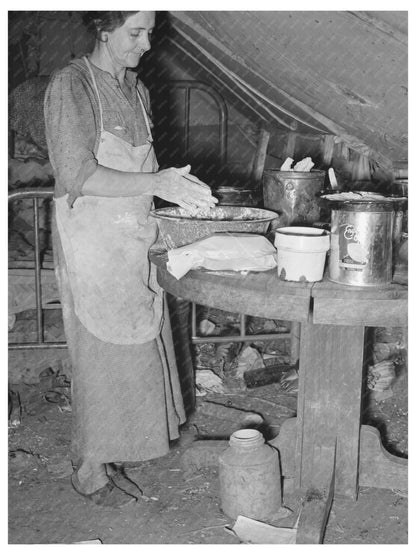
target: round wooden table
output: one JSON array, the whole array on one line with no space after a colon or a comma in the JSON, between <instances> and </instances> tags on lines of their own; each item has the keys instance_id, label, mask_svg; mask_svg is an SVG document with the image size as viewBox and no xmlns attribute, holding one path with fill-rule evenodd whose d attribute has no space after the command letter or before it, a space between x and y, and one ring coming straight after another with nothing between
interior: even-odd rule
<instances>
[{"instance_id":1,"label":"round wooden table","mask_svg":"<svg viewBox=\"0 0 416 555\"><path fill-rule=\"evenodd\" d=\"M279 449L283 476L288 484L292 480L295 489L304 500L297 535L297 543L320 543L334 494L357 499L359 486L389 488L407 490L407 460L392 455L383 448L378 430L370 426L360 424L363 389L363 358L366 327L407 327L407 286L393 284L383 287L353 287L333 283L325 277L323 281L315 283L286 282L279 279L276 271L242 274L231 272L191 271L178 281L166 270L167 254L152 253L150 258L157 267L159 283L165 291L176 297L214 308L263 318L284 320L300 323L299 389L297 405L297 416L284 422L278 436L269 443Z\"/></svg>"}]
</instances>

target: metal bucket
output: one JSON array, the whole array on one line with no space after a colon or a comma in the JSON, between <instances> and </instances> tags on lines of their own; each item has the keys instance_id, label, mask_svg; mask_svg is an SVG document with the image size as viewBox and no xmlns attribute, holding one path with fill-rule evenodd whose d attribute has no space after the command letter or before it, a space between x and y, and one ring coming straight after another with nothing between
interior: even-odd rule
<instances>
[{"instance_id":1,"label":"metal bucket","mask_svg":"<svg viewBox=\"0 0 416 555\"><path fill-rule=\"evenodd\" d=\"M279 225L283 226L312 224L319 221L321 209L321 202L318 195L323 191L324 186L325 174L325 170L313 170L309 172L287 171L283 171L272 169L266 169L263 174L263 189L264 207L278 212L280 217Z\"/></svg>"},{"instance_id":2,"label":"metal bucket","mask_svg":"<svg viewBox=\"0 0 416 555\"><path fill-rule=\"evenodd\" d=\"M331 202L332 207L331 216L331 243L329 261L329 279L335 282L348 285L363 286L380 286L390 284L392 280L392 273L393 269L392 260L393 232L395 220L395 208L393 202L375 201L358 201Z\"/></svg>"},{"instance_id":3,"label":"metal bucket","mask_svg":"<svg viewBox=\"0 0 416 555\"><path fill-rule=\"evenodd\" d=\"M254 188L246 188L227 186L220 186L212 190L214 195L219 199L218 205L237 206L245 206L260 207L261 201L261 193Z\"/></svg>"}]
</instances>

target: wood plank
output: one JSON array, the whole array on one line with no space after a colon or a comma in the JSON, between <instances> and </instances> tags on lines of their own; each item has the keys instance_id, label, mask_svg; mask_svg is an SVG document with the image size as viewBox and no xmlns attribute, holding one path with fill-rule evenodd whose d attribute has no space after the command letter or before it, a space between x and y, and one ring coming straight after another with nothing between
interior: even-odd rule
<instances>
[{"instance_id":1,"label":"wood plank","mask_svg":"<svg viewBox=\"0 0 416 555\"><path fill-rule=\"evenodd\" d=\"M359 482L360 486L396 489L404 491L408 491L408 460L393 455L386 451L381 442L380 432L373 426L361 425L361 443L359 473Z\"/></svg>"},{"instance_id":2,"label":"wood plank","mask_svg":"<svg viewBox=\"0 0 416 555\"><path fill-rule=\"evenodd\" d=\"M358 481L359 432L361 401L361 376L364 327L302 324L299 379L297 436L295 450L295 487L303 491L312 485L319 488L325 481L331 470L328 466L327 451L336 440L337 446L337 465L335 479L335 492L355 498Z\"/></svg>"},{"instance_id":3,"label":"wood plank","mask_svg":"<svg viewBox=\"0 0 416 555\"><path fill-rule=\"evenodd\" d=\"M319 487L325 483L332 467L328 467L328 463L326 450L332 447L336 440L336 422L335 413L337 408L332 397L332 377L330 369L334 346L332 345L333 335L331 327L306 324L302 324L301 335L298 404L297 416L298 422L295 457L295 488L305 492L310 486Z\"/></svg>"},{"instance_id":4,"label":"wood plank","mask_svg":"<svg viewBox=\"0 0 416 555\"><path fill-rule=\"evenodd\" d=\"M251 175L252 180L254 185L260 184L264 169L266 159L267 149L270 137L270 132L263 128L260 129L259 137L255 154L253 164Z\"/></svg>"},{"instance_id":5,"label":"wood plank","mask_svg":"<svg viewBox=\"0 0 416 555\"><path fill-rule=\"evenodd\" d=\"M333 500L334 494L335 470L335 460L336 456L334 443L333 447L328 449L326 453L328 463L332 464L332 469L327 476L325 484L321 484L319 487L311 486L308 488L305 494L300 515L296 537L296 544L322 544L326 526Z\"/></svg>"},{"instance_id":6,"label":"wood plank","mask_svg":"<svg viewBox=\"0 0 416 555\"><path fill-rule=\"evenodd\" d=\"M315 298L325 298L344 299L348 300L352 299L367 300L388 300L407 299L408 295L408 289L405 285L393 283L382 286L354 286L337 283L329 280L326 275L322 281L314 283L312 289L312 296Z\"/></svg>"},{"instance_id":7,"label":"wood plank","mask_svg":"<svg viewBox=\"0 0 416 555\"><path fill-rule=\"evenodd\" d=\"M259 317L288 320L307 321L309 317L311 284L292 282L286 282L279 279L275 271L256 273L250 273L244 276L236 272L223 272L191 271L178 281L166 269L166 262L162 259L153 256L152 260L157 262L159 283L165 290L173 295L187 300L191 300L198 304L204 305L235 313L240 313Z\"/></svg>"},{"instance_id":8,"label":"wood plank","mask_svg":"<svg viewBox=\"0 0 416 555\"><path fill-rule=\"evenodd\" d=\"M287 319L295 318L299 321L308 321L310 298L298 298L291 295L285 295L281 294L277 296L272 293L268 296L264 292L247 289L242 286L238 289L226 282L208 283L189 277L178 281L172 276L165 274L162 278L158 272L158 279L161 286L170 293L188 300L192 300L198 304L208 306L235 313L241 313L258 317Z\"/></svg>"},{"instance_id":9,"label":"wood plank","mask_svg":"<svg viewBox=\"0 0 416 555\"><path fill-rule=\"evenodd\" d=\"M287 133L287 141L285 147L283 158L286 159L287 157L294 158L296 142L297 138L297 133L291 131Z\"/></svg>"},{"instance_id":10,"label":"wood plank","mask_svg":"<svg viewBox=\"0 0 416 555\"><path fill-rule=\"evenodd\" d=\"M350 325L368 326L405 327L408 325L408 303L407 299L384 300L347 299L321 298L314 298L313 322L317 324Z\"/></svg>"},{"instance_id":11,"label":"wood plank","mask_svg":"<svg viewBox=\"0 0 416 555\"><path fill-rule=\"evenodd\" d=\"M332 160L334 151L335 141L335 135L323 135L322 140L322 162L324 166L329 166L332 164Z\"/></svg>"},{"instance_id":12,"label":"wood plank","mask_svg":"<svg viewBox=\"0 0 416 555\"><path fill-rule=\"evenodd\" d=\"M332 392L333 401L338 408L336 412L337 428L337 445L336 458L337 462L335 476L335 494L345 496L356 500L358 493L358 479L360 440L360 431L362 396L364 334L366 329L362 326L342 326L335 328L333 340L340 343L331 362L334 381Z\"/></svg>"},{"instance_id":13,"label":"wood plank","mask_svg":"<svg viewBox=\"0 0 416 555\"><path fill-rule=\"evenodd\" d=\"M318 544L322 541L334 494L337 434L335 414L336 410L336 401L332 398L333 386L331 381L330 362L333 349L331 329L327 326L318 326L302 323L301 332L298 407L296 427L295 457L295 488L303 494L303 504L298 525L296 544ZM290 470L286 462L290 449L286 448L284 465ZM287 429L293 428L293 418ZM287 446L289 437L285 437Z\"/></svg>"}]
</instances>

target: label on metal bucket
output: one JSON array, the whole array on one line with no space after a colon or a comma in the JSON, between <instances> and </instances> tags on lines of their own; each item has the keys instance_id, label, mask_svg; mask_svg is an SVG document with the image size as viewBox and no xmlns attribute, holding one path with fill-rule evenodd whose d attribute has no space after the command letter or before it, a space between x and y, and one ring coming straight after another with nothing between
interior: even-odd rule
<instances>
[{"instance_id":1,"label":"label on metal bucket","mask_svg":"<svg viewBox=\"0 0 416 555\"><path fill-rule=\"evenodd\" d=\"M360 243L359 235L354 225L350 224L340 224L339 243L339 267L347 271L362 272L368 263L369 257L369 251Z\"/></svg>"}]
</instances>

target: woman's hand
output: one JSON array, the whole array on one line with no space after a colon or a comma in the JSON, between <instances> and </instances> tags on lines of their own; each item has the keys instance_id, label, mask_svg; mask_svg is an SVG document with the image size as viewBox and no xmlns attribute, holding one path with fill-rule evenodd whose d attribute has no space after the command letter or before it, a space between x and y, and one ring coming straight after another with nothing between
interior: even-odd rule
<instances>
[{"instance_id":1,"label":"woman's hand","mask_svg":"<svg viewBox=\"0 0 416 555\"><path fill-rule=\"evenodd\" d=\"M155 174L156 182L154 194L160 198L167 201L178 205L193 213L199 210L208 210L214 206L219 201L212 196L210 188L196 177L190 174L191 166L188 165L182 168L170 168L160 171Z\"/></svg>"}]
</instances>

